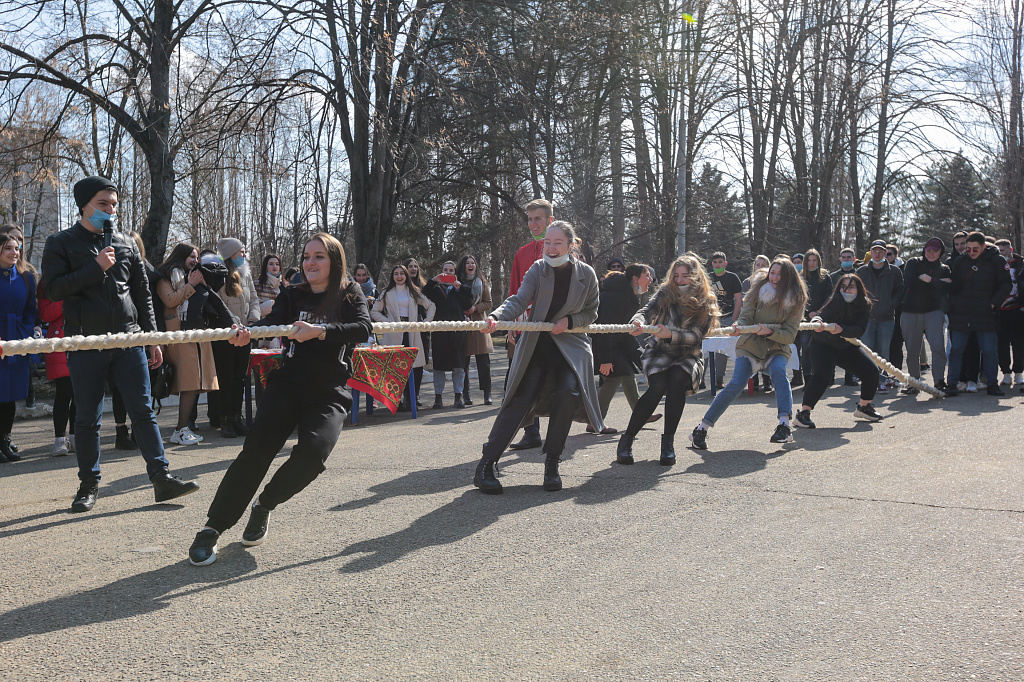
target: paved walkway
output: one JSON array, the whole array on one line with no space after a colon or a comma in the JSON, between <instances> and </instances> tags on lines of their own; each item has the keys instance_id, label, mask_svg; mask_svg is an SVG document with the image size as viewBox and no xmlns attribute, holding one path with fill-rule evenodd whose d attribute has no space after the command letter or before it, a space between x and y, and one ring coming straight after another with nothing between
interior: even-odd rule
<instances>
[{"instance_id":1,"label":"paved walkway","mask_svg":"<svg viewBox=\"0 0 1024 682\"><path fill-rule=\"evenodd\" d=\"M469 485L475 462L497 406L423 411L421 420L378 414L344 433L324 476L273 515L269 540L259 548L242 548L239 527L224 534L218 563L202 569L187 565L186 552L226 467L241 445L212 434L199 447L168 450L175 472L199 479L202 489L179 505L154 505L139 455L112 450L112 429L107 429L103 488L94 512L78 516L66 512L76 487L73 458L50 458L51 427L44 419L15 425L26 460L0 466L0 678L15 680L206 679L871 680L1024 680L1024 549L1023 396L967 395L945 401L889 396L880 407L892 416L878 425L854 423L852 389L836 387L815 413L819 429L797 432L797 443L778 448L767 441L775 423L772 397L741 397L712 432L707 453L685 449L685 436L710 402L706 392L687 405L677 442L679 462L673 469L657 466L658 430L646 429L639 437L635 467L613 465L615 438L573 431L563 467L564 492L544 493L541 452L510 453L503 461L505 495L485 497ZM624 427L629 410L619 394L608 423ZM160 421L169 435L172 416L165 412Z\"/></svg>"}]
</instances>

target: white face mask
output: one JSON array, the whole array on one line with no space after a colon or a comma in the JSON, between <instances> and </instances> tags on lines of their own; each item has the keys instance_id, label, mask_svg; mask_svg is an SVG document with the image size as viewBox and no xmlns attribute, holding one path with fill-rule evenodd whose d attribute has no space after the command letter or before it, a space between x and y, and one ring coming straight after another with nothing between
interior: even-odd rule
<instances>
[{"instance_id":1,"label":"white face mask","mask_svg":"<svg viewBox=\"0 0 1024 682\"><path fill-rule=\"evenodd\" d=\"M840 292L843 298L847 303L853 303L857 296L857 292Z\"/></svg>"},{"instance_id":2,"label":"white face mask","mask_svg":"<svg viewBox=\"0 0 1024 682\"><path fill-rule=\"evenodd\" d=\"M550 266L554 268L560 267L568 262L570 257L568 253L564 254L563 256L557 257L552 257L545 253L544 252L543 258L546 263Z\"/></svg>"},{"instance_id":3,"label":"white face mask","mask_svg":"<svg viewBox=\"0 0 1024 682\"><path fill-rule=\"evenodd\" d=\"M687 284L683 285L677 285L678 288L681 294L688 294L690 290L691 286L690 284Z\"/></svg>"}]
</instances>

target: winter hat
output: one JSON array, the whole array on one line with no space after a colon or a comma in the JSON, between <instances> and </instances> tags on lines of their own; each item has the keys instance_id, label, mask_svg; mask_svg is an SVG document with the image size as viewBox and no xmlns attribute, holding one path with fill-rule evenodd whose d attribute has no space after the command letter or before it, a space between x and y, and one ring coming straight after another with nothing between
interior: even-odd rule
<instances>
[{"instance_id":1,"label":"winter hat","mask_svg":"<svg viewBox=\"0 0 1024 682\"><path fill-rule=\"evenodd\" d=\"M97 193L104 190L112 190L117 191L117 186L110 180L101 176L89 176L77 182L73 188L73 193L77 207L81 209L88 204Z\"/></svg>"},{"instance_id":2,"label":"winter hat","mask_svg":"<svg viewBox=\"0 0 1024 682\"><path fill-rule=\"evenodd\" d=\"M217 245L217 249L223 259L227 260L244 247L243 243L237 239L228 237L220 240Z\"/></svg>"}]
</instances>

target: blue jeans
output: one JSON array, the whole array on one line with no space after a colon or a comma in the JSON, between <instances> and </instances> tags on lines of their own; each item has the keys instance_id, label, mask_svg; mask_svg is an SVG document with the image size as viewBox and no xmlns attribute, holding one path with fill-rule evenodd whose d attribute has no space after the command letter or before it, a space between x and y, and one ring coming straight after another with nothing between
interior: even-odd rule
<instances>
[{"instance_id":1,"label":"blue jeans","mask_svg":"<svg viewBox=\"0 0 1024 682\"><path fill-rule=\"evenodd\" d=\"M68 351L68 365L72 382L76 407L75 431L76 435L76 452L80 480L100 480L100 430L104 390L108 377L121 394L132 423L134 435L147 465L147 472L150 476L168 468L161 437L151 404L150 379L146 354L142 347L124 349Z\"/></svg>"},{"instance_id":2,"label":"blue jeans","mask_svg":"<svg viewBox=\"0 0 1024 682\"><path fill-rule=\"evenodd\" d=\"M990 387L998 384L998 340L997 332L993 331L982 332L978 330L976 337L981 350L983 372ZM969 332L949 330L951 349L949 355L947 384L955 387L959 379L964 353L970 333Z\"/></svg>"},{"instance_id":3,"label":"blue jeans","mask_svg":"<svg viewBox=\"0 0 1024 682\"><path fill-rule=\"evenodd\" d=\"M867 346L885 360L889 360L890 356L890 349L892 337L895 329L895 318L882 321L869 321L861 340Z\"/></svg>"},{"instance_id":4,"label":"blue jeans","mask_svg":"<svg viewBox=\"0 0 1024 682\"><path fill-rule=\"evenodd\" d=\"M455 393L462 393L463 391L466 372L464 368L457 368L452 370L452 382ZM433 382L435 395L439 395L443 394L446 381L446 377L445 372L437 370L433 370Z\"/></svg>"},{"instance_id":5,"label":"blue jeans","mask_svg":"<svg viewBox=\"0 0 1024 682\"><path fill-rule=\"evenodd\" d=\"M713 426L729 405L746 388L748 381L753 375L752 364L750 359L744 356L737 356L731 381L717 395L703 418L709 425ZM786 369L787 365L787 358L782 355L776 355L768 363L764 371L770 376L775 392L778 413L779 417L792 417L792 393Z\"/></svg>"}]
</instances>

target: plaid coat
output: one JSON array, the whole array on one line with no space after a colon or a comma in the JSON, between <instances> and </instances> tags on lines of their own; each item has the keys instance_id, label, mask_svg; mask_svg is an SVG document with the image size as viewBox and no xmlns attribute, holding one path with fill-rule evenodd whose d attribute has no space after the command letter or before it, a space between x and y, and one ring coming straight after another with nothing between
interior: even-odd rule
<instances>
[{"instance_id":1,"label":"plaid coat","mask_svg":"<svg viewBox=\"0 0 1024 682\"><path fill-rule=\"evenodd\" d=\"M647 341L641 357L643 373L649 377L678 365L690 374L692 384L686 394L691 396L699 385L704 368L701 346L711 324L710 315L703 324L696 324L693 318L684 318L682 309L671 307L669 311L669 319L660 321L673 333L671 339L661 339L651 336ZM659 309L664 295L663 289L659 289L643 308L634 315L631 322L639 322L645 325L650 325Z\"/></svg>"}]
</instances>

